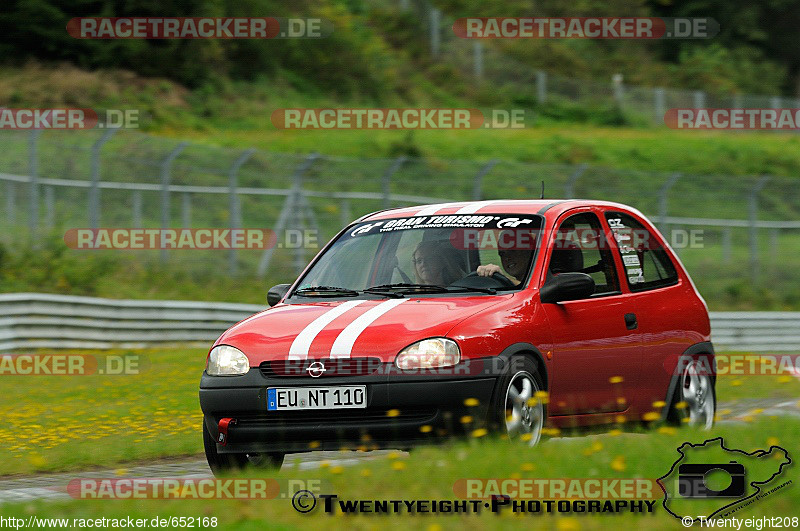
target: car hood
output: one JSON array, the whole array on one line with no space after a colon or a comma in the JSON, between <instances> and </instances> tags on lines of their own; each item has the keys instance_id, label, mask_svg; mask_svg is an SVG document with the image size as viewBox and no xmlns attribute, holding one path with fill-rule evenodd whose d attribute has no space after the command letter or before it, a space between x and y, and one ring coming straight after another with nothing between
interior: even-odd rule
<instances>
[{"instance_id":1,"label":"car hood","mask_svg":"<svg viewBox=\"0 0 800 531\"><path fill-rule=\"evenodd\" d=\"M470 316L487 309L513 296L509 294L489 297L483 296L323 301L304 304L279 305L251 317L233 326L214 343L235 346L248 356L251 366L257 366L264 361L291 359L318 359L332 357L376 357L390 363L401 349L424 338L446 335L457 324Z\"/></svg>"}]
</instances>

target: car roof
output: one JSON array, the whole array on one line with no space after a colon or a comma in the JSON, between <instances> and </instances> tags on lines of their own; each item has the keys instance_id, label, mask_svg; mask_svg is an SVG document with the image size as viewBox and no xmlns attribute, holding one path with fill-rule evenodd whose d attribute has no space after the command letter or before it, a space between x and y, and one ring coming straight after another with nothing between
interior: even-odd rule
<instances>
[{"instance_id":1,"label":"car roof","mask_svg":"<svg viewBox=\"0 0 800 531\"><path fill-rule=\"evenodd\" d=\"M551 219L570 209L587 206L596 206L620 209L627 212L639 212L629 206L618 203L605 201L581 199L546 199L524 200L497 199L492 200L443 203L396 208L379 211L363 217L357 221L371 221L395 218L427 215L500 214L514 214L543 215Z\"/></svg>"}]
</instances>

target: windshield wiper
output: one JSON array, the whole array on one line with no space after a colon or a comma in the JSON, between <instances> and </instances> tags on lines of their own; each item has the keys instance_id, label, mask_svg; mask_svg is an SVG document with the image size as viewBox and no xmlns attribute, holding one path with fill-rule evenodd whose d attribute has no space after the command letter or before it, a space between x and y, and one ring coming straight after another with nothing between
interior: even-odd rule
<instances>
[{"instance_id":1,"label":"windshield wiper","mask_svg":"<svg viewBox=\"0 0 800 531\"><path fill-rule=\"evenodd\" d=\"M455 285L448 287L448 291L457 290L460 292L477 292L489 294L496 294L497 290L496 288L484 287L471 287Z\"/></svg>"},{"instance_id":2,"label":"windshield wiper","mask_svg":"<svg viewBox=\"0 0 800 531\"><path fill-rule=\"evenodd\" d=\"M300 295L309 297L313 297L317 296L321 297L340 296L355 296L360 295L358 291L346 288L330 286L314 286L310 287L300 288L294 291L292 295Z\"/></svg>"},{"instance_id":3,"label":"windshield wiper","mask_svg":"<svg viewBox=\"0 0 800 531\"><path fill-rule=\"evenodd\" d=\"M387 284L370 287L364 290L366 292L377 292L381 293L392 292L396 290L403 290L436 293L444 293L450 290L444 286L425 284L401 283L395 283L393 284Z\"/></svg>"}]
</instances>

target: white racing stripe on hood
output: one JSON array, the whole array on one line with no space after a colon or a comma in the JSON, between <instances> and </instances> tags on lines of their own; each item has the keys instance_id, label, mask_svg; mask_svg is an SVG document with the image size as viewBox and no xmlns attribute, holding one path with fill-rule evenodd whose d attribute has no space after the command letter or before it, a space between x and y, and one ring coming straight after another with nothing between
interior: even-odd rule
<instances>
[{"instance_id":1,"label":"white racing stripe on hood","mask_svg":"<svg viewBox=\"0 0 800 531\"><path fill-rule=\"evenodd\" d=\"M436 212L445 208L453 207L461 203L444 203L442 204L430 205L418 211L414 216L428 216L436 214Z\"/></svg>"},{"instance_id":2,"label":"white racing stripe on hood","mask_svg":"<svg viewBox=\"0 0 800 531\"><path fill-rule=\"evenodd\" d=\"M356 319L341 331L331 348L331 358L350 357L355 342L364 330L380 317L408 299L393 299L381 303L370 309Z\"/></svg>"},{"instance_id":3,"label":"white racing stripe on hood","mask_svg":"<svg viewBox=\"0 0 800 531\"><path fill-rule=\"evenodd\" d=\"M319 333L329 324L338 317L358 305L368 301L365 300L349 300L322 314L310 323L297 335L292 344L289 351L288 359L306 359L312 343Z\"/></svg>"}]
</instances>

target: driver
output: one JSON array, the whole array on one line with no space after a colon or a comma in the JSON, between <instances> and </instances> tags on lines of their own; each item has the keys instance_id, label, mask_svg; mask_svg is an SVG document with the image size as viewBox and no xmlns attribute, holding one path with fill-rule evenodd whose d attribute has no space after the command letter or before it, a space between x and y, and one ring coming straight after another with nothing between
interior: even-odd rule
<instances>
[{"instance_id":1,"label":"driver","mask_svg":"<svg viewBox=\"0 0 800 531\"><path fill-rule=\"evenodd\" d=\"M460 265L461 260L457 250L451 246L449 241L438 241L432 240L419 243L412 255L412 261L418 283L441 286L447 286L464 277L466 273Z\"/></svg>"},{"instance_id":2,"label":"driver","mask_svg":"<svg viewBox=\"0 0 800 531\"><path fill-rule=\"evenodd\" d=\"M510 276L509 280L516 286L520 285L526 274L533 253L534 235L529 230L521 234L511 230L501 231L498 237L498 252L502 267L492 263L478 266L476 271L479 276L489 277L496 273L503 274L503 269ZM526 238L517 239L524 233Z\"/></svg>"}]
</instances>

